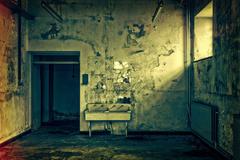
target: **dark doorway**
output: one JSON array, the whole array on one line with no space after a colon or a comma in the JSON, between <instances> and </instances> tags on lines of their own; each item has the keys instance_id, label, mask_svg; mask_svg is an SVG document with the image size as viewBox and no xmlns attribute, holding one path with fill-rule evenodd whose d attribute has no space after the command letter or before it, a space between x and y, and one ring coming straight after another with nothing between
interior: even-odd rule
<instances>
[{"instance_id":1,"label":"dark doorway","mask_svg":"<svg viewBox=\"0 0 240 160\"><path fill-rule=\"evenodd\" d=\"M70 56L52 54L48 55L36 54L32 54L32 77L31 81L32 85L32 128L37 129L42 126L52 126L62 124L74 125L74 129L75 128L79 130L80 108L80 73L79 56L74 55Z\"/></svg>"}]
</instances>

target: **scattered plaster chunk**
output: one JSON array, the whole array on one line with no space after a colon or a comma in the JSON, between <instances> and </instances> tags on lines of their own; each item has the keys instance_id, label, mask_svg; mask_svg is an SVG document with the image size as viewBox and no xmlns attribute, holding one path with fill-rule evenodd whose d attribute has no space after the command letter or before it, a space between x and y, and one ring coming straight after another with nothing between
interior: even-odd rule
<instances>
[{"instance_id":1,"label":"scattered plaster chunk","mask_svg":"<svg viewBox=\"0 0 240 160\"><path fill-rule=\"evenodd\" d=\"M123 68L128 68L129 67L128 62L124 62L121 64L125 67Z\"/></svg>"},{"instance_id":2,"label":"scattered plaster chunk","mask_svg":"<svg viewBox=\"0 0 240 160\"><path fill-rule=\"evenodd\" d=\"M114 64L114 68L115 70L119 70L123 69L123 65L118 61L115 61Z\"/></svg>"}]
</instances>

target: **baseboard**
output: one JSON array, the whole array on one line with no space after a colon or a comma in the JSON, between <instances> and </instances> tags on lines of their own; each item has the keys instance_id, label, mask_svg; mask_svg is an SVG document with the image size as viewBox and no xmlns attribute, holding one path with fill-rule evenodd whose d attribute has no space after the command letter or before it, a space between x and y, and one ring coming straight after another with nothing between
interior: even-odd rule
<instances>
[{"instance_id":1,"label":"baseboard","mask_svg":"<svg viewBox=\"0 0 240 160\"><path fill-rule=\"evenodd\" d=\"M128 135L191 135L193 134L189 131L130 131L129 130Z\"/></svg>"},{"instance_id":2,"label":"baseboard","mask_svg":"<svg viewBox=\"0 0 240 160\"><path fill-rule=\"evenodd\" d=\"M96 130L91 132L93 136L94 135L108 135L112 133L109 131L100 130ZM80 131L80 134L83 135L89 135L89 132L87 131Z\"/></svg>"},{"instance_id":3,"label":"baseboard","mask_svg":"<svg viewBox=\"0 0 240 160\"><path fill-rule=\"evenodd\" d=\"M189 131L128 131L128 135L130 136L131 135L191 135L193 134ZM96 130L91 132L93 133L91 134L98 135L110 134L110 131L98 130L100 131ZM87 135L89 134L88 131L80 131L80 134Z\"/></svg>"},{"instance_id":4,"label":"baseboard","mask_svg":"<svg viewBox=\"0 0 240 160\"><path fill-rule=\"evenodd\" d=\"M31 129L28 129L26 130L21 133L17 135L12 137L13 138L10 138L7 140L1 143L0 142L0 147L2 147L13 142L17 139L25 135L30 133L31 131Z\"/></svg>"},{"instance_id":5,"label":"baseboard","mask_svg":"<svg viewBox=\"0 0 240 160\"><path fill-rule=\"evenodd\" d=\"M218 146L216 147L216 151L222 155L225 159L229 160L233 160L233 155L232 155L223 149L222 147Z\"/></svg>"}]
</instances>

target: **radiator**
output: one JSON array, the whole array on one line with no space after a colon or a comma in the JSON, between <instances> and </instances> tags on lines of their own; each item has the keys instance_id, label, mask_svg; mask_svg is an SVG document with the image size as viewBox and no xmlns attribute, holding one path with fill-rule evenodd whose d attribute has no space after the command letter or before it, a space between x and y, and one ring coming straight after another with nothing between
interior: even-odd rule
<instances>
[{"instance_id":1,"label":"radiator","mask_svg":"<svg viewBox=\"0 0 240 160\"><path fill-rule=\"evenodd\" d=\"M195 134L204 140L208 143L215 146L217 143L217 132L218 120L217 116L218 114L217 107L197 102L192 102L191 107L191 128L194 134Z\"/></svg>"}]
</instances>

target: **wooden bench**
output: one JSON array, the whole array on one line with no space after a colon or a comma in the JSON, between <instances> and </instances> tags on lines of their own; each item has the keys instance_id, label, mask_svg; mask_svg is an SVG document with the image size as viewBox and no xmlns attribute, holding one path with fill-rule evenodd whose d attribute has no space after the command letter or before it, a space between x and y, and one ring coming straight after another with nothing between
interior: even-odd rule
<instances>
[{"instance_id":1,"label":"wooden bench","mask_svg":"<svg viewBox=\"0 0 240 160\"><path fill-rule=\"evenodd\" d=\"M128 134L128 123L131 119L131 113L132 113L130 109L131 105L129 104L88 104L87 109L85 112L85 119L88 123L89 136L90 138L92 134L92 130L91 123L94 122L125 122L125 133L126 137ZM111 133L112 131L112 126L111 128Z\"/></svg>"}]
</instances>

